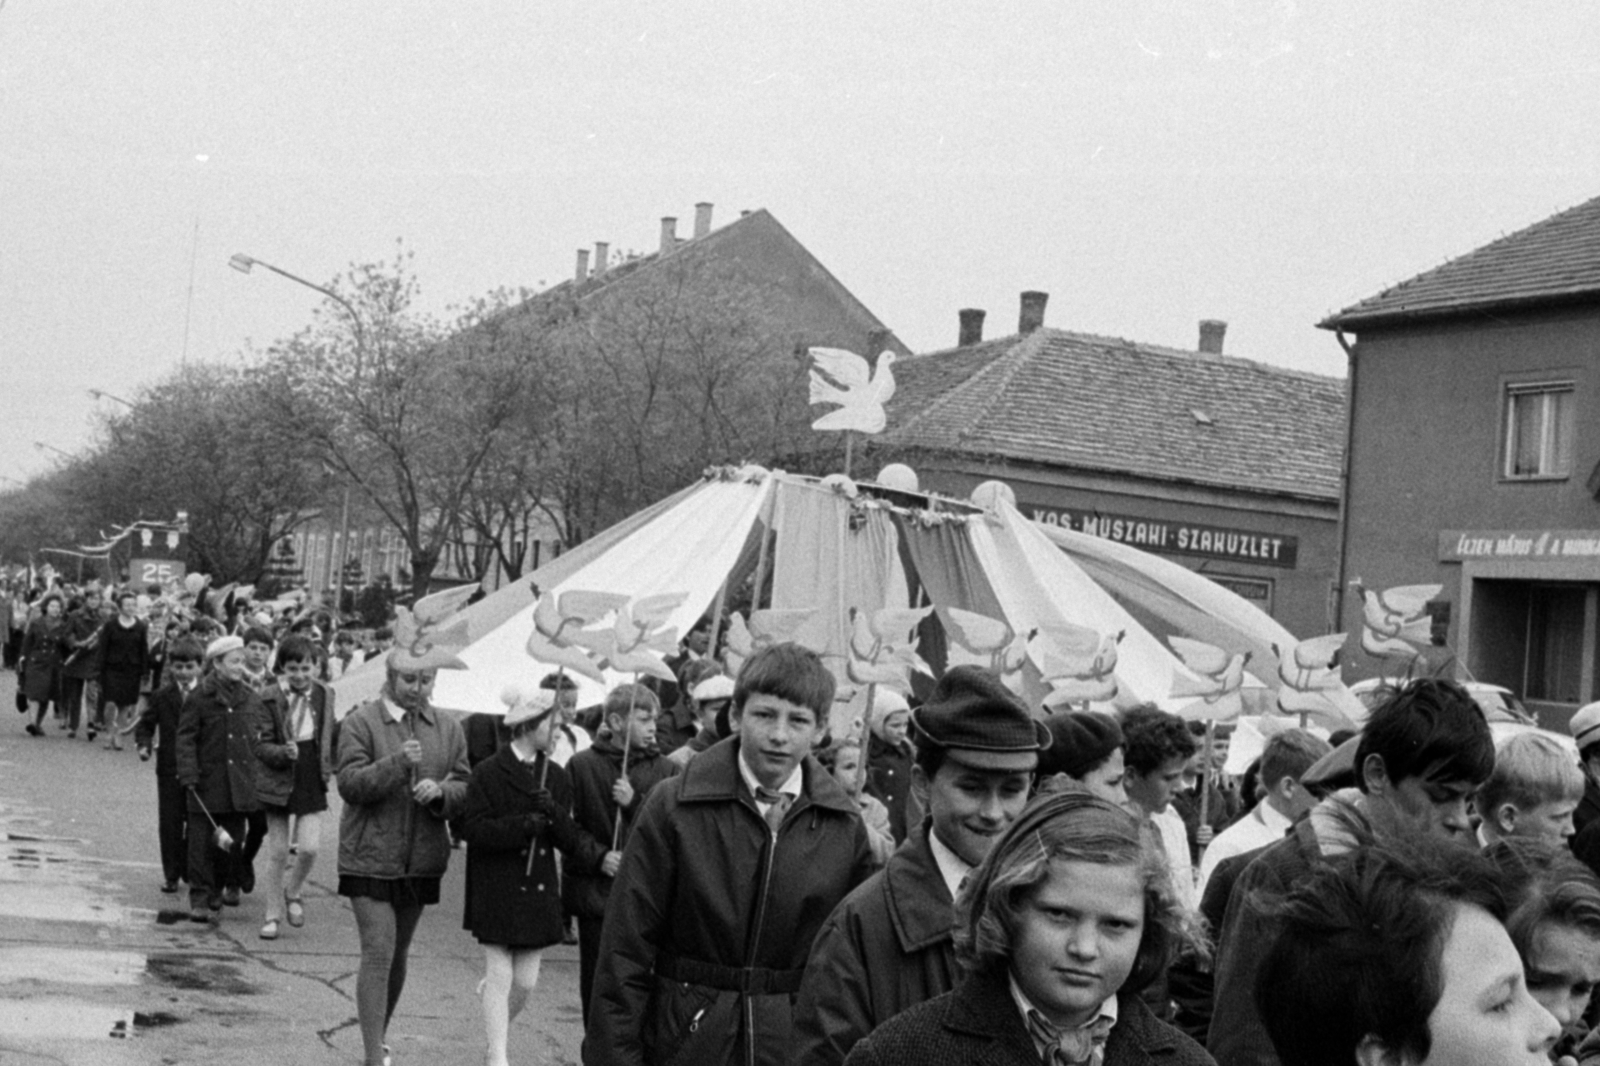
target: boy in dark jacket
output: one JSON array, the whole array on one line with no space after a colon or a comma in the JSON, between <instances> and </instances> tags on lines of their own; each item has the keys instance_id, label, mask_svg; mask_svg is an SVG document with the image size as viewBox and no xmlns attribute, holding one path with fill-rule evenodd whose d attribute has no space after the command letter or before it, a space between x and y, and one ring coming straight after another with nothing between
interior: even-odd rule
<instances>
[{"instance_id":1,"label":"boy in dark jacket","mask_svg":"<svg viewBox=\"0 0 1600 1066\"><path fill-rule=\"evenodd\" d=\"M661 754L656 745L658 702L654 693L642 685L625 684L612 691L604 702L603 719L609 729L589 748L574 755L566 768L573 788L573 810L578 826L608 849L601 866L588 870L569 864L564 871L563 900L567 912L577 917L580 958L580 1001L587 1018L607 900L628 836L649 792L662 781L679 773L679 766Z\"/></svg>"},{"instance_id":2,"label":"boy in dark jacket","mask_svg":"<svg viewBox=\"0 0 1600 1066\"><path fill-rule=\"evenodd\" d=\"M815 653L791 643L759 650L746 662L735 685L733 736L695 757L682 774L655 787L637 818L609 899L583 1054L586 1065L707 1062L763 1066L789 1063L793 1050L792 1008L811 942L832 908L872 871L868 836L854 803L808 753L824 730L836 683Z\"/></svg>"},{"instance_id":3,"label":"boy in dark jacket","mask_svg":"<svg viewBox=\"0 0 1600 1066\"><path fill-rule=\"evenodd\" d=\"M957 666L946 672L925 705L911 715L918 742L911 783L929 817L889 859L887 867L858 888L835 910L814 943L796 1008L797 1066L838 1066L858 1041L893 1016L954 988L959 973L952 938L954 902L959 886L1026 806L1041 750L1050 745L1053 736L993 673L974 666Z\"/></svg>"},{"instance_id":4,"label":"boy in dark jacket","mask_svg":"<svg viewBox=\"0 0 1600 1066\"><path fill-rule=\"evenodd\" d=\"M212 671L186 699L180 712L176 749L177 774L188 801L188 873L192 921L207 922L224 906L238 906L246 863L242 851L248 815L259 810L256 791L257 736L263 712L257 692L244 680L245 659L242 640L232 635L213 639L205 652ZM214 827L227 833L226 842L213 838Z\"/></svg>"},{"instance_id":5,"label":"boy in dark jacket","mask_svg":"<svg viewBox=\"0 0 1600 1066\"><path fill-rule=\"evenodd\" d=\"M155 749L158 793L158 831L164 881L161 891L174 894L186 870L186 799L178 778L176 757L179 716L185 697L195 689L201 674L204 650L198 641L186 638L167 648L165 682L149 699L135 726L135 741L141 760L148 760Z\"/></svg>"}]
</instances>

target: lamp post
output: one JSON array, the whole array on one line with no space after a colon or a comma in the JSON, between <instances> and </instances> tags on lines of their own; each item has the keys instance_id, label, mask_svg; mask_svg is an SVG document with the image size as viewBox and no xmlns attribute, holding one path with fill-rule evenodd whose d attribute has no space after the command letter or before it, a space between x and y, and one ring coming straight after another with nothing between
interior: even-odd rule
<instances>
[{"instance_id":1,"label":"lamp post","mask_svg":"<svg viewBox=\"0 0 1600 1066\"><path fill-rule=\"evenodd\" d=\"M276 266L243 253L237 253L230 257L229 264L232 268L246 274L250 273L253 267L260 266L305 287L314 290L341 305L350 316L355 329L358 352L364 354L365 346L363 325L361 319L352 304L333 290L314 283Z\"/></svg>"},{"instance_id":2,"label":"lamp post","mask_svg":"<svg viewBox=\"0 0 1600 1066\"><path fill-rule=\"evenodd\" d=\"M130 409L134 409L136 405L133 403L121 397L96 388L89 388L87 391L90 396L96 400L100 400L104 399L113 401Z\"/></svg>"},{"instance_id":3,"label":"lamp post","mask_svg":"<svg viewBox=\"0 0 1600 1066\"><path fill-rule=\"evenodd\" d=\"M260 266L296 283L313 290L338 303L349 315L355 330L358 357L364 362L365 348L365 336L361 318L351 303L333 290L317 284L274 265L243 253L237 253L230 257L229 264L232 268L246 274L250 273L253 267ZM341 523L338 545L337 574L335 581L335 600L333 607L336 618L342 614L342 602L348 531L350 488L349 481L345 478ZM334 561L332 547L330 543L330 562Z\"/></svg>"}]
</instances>

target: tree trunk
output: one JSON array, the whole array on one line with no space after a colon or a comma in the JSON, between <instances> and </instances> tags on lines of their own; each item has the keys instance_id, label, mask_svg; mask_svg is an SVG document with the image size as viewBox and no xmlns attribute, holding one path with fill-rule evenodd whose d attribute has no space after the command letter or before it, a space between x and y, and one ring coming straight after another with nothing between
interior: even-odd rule
<instances>
[{"instance_id":1,"label":"tree trunk","mask_svg":"<svg viewBox=\"0 0 1600 1066\"><path fill-rule=\"evenodd\" d=\"M413 549L410 555L412 567L412 579L411 584L414 603L428 594L431 580L431 576L438 564L440 554L437 549Z\"/></svg>"}]
</instances>

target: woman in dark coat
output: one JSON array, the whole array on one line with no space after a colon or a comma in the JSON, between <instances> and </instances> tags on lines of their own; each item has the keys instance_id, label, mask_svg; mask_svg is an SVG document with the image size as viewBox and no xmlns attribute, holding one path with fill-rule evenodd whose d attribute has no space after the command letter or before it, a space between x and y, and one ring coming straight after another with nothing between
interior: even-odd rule
<instances>
[{"instance_id":1,"label":"woman in dark coat","mask_svg":"<svg viewBox=\"0 0 1600 1066\"><path fill-rule=\"evenodd\" d=\"M586 870L599 865L606 848L577 826L571 815L572 789L564 769L549 760L555 695L547 689L512 687L504 693L511 742L478 765L469 782L460 833L468 845L464 926L485 946L486 974L481 987L489 1066L506 1066L508 1026L525 1005L537 982L543 948L562 941L565 923L560 900L560 881L554 851L558 846L570 862Z\"/></svg>"},{"instance_id":2,"label":"woman in dark coat","mask_svg":"<svg viewBox=\"0 0 1600 1066\"><path fill-rule=\"evenodd\" d=\"M52 593L43 598L40 605L41 614L27 625L19 655L23 676L21 687L27 701L35 704L34 716L25 729L31 736L43 736L41 725L47 709L52 702L60 700L60 682L67 628L60 596Z\"/></svg>"},{"instance_id":3,"label":"woman in dark coat","mask_svg":"<svg viewBox=\"0 0 1600 1066\"><path fill-rule=\"evenodd\" d=\"M131 730L141 693L141 683L150 663L149 631L146 623L137 617L137 594L125 590L116 597L117 614L101 626L96 650L100 691L96 720L108 710L105 726L109 734L107 747L121 750L121 734ZM92 736L94 726L92 718L90 727Z\"/></svg>"},{"instance_id":4,"label":"woman in dark coat","mask_svg":"<svg viewBox=\"0 0 1600 1066\"><path fill-rule=\"evenodd\" d=\"M1076 789L1039 796L1013 823L970 877L957 903L956 951L968 974L954 990L894 1016L853 1047L845 1066L951 1066L981 1061L996 1066L1036 1066L1041 1062L1098 1062L1103 1066L1214 1066L1212 1058L1193 1039L1155 1017L1138 993L1159 978L1184 935L1184 918L1174 896L1158 840L1143 831L1139 819L1107 800Z\"/></svg>"}]
</instances>

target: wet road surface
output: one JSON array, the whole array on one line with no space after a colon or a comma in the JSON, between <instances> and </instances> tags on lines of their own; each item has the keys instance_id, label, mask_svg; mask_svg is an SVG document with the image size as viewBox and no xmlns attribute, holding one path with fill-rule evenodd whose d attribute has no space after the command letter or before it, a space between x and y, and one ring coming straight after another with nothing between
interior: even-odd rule
<instances>
[{"instance_id":1,"label":"wet road surface","mask_svg":"<svg viewBox=\"0 0 1600 1066\"><path fill-rule=\"evenodd\" d=\"M258 939L263 903L257 893L210 926L189 922L186 893L161 894L153 763L141 763L129 745L120 754L66 735L47 721L45 739L24 735L25 717L14 710L14 674L0 676L0 1064L73 1066L360 1063L362 1053L352 1004L358 948L350 906L336 895L337 797L324 830L323 850L305 892L307 923L299 930L284 924L276 942ZM461 927L464 852L455 854L439 906L428 908L412 947L407 987L389 1034L395 1066L482 1063L484 1047L476 985L482 974L482 950ZM578 1005L576 948L558 947L546 951L538 991L511 1033L511 1061L530 1064L576 1064L582 1035Z\"/></svg>"}]
</instances>

